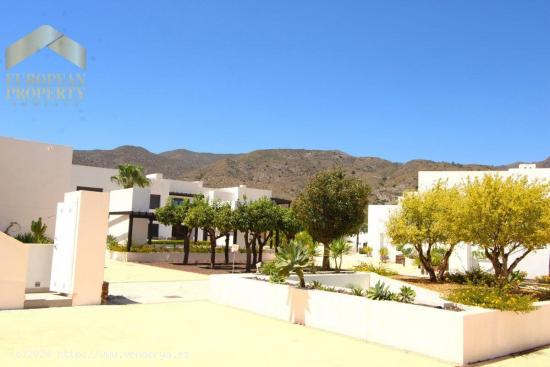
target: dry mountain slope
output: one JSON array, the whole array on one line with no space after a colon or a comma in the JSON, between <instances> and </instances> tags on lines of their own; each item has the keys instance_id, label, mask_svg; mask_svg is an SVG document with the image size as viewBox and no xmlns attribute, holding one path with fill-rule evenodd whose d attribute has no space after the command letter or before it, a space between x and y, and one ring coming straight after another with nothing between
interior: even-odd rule
<instances>
[{"instance_id":1,"label":"dry mountain slope","mask_svg":"<svg viewBox=\"0 0 550 367\"><path fill-rule=\"evenodd\" d=\"M320 170L337 167L342 169L351 176L357 177L369 185L374 190L370 202L377 203L391 203L406 190L415 189L417 185L417 174L419 170L475 170L488 169L492 167L480 165L463 165L421 160L416 160L405 163L397 163L374 157L355 157L339 151L297 150L278 149L274 150L261 150L229 158L222 159L205 166L184 174L179 178L192 179L203 179L208 186L228 186L243 183L253 187L262 187L272 189L275 196L294 198L305 185L310 177Z\"/></svg>"},{"instance_id":2,"label":"dry mountain slope","mask_svg":"<svg viewBox=\"0 0 550 367\"><path fill-rule=\"evenodd\" d=\"M466 165L425 160L414 160L404 163L398 163L374 157L355 157L340 151L285 149L260 150L242 154L224 154L198 153L183 149L156 154L136 146L124 146L109 150L74 151L73 163L113 168L120 164L129 163L142 165L148 173L161 172L168 178L195 180L204 180L206 186L217 187L245 184L251 187L266 188L273 190L274 196L292 199L298 194L311 176L323 169L339 167L351 176L361 179L373 189L371 203L391 203L406 190L415 189L417 185L417 174L419 170L477 170L503 168L483 165L471 164ZM550 167L550 158L538 164L542 167Z\"/></svg>"},{"instance_id":3,"label":"dry mountain slope","mask_svg":"<svg viewBox=\"0 0 550 367\"><path fill-rule=\"evenodd\" d=\"M73 156L73 163L78 164L109 168L115 168L121 164L134 164L143 166L148 173L162 173L169 178L176 178L181 176L183 172L188 172L208 164L214 161L232 155L222 154L198 153L182 149L156 154L149 151L141 147L131 146L121 146L111 150L75 150Z\"/></svg>"}]
</instances>

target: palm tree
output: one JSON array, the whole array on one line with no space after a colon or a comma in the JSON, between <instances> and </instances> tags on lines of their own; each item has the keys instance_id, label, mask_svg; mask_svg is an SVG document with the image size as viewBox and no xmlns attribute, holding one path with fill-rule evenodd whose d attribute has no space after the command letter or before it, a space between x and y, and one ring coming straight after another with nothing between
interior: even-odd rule
<instances>
[{"instance_id":1,"label":"palm tree","mask_svg":"<svg viewBox=\"0 0 550 367\"><path fill-rule=\"evenodd\" d=\"M111 181L116 183L121 186L125 189L132 188L136 186L141 187L145 187L150 185L150 181L145 175L143 167L135 165L129 164L118 165L119 172L117 176L112 176Z\"/></svg>"}]
</instances>

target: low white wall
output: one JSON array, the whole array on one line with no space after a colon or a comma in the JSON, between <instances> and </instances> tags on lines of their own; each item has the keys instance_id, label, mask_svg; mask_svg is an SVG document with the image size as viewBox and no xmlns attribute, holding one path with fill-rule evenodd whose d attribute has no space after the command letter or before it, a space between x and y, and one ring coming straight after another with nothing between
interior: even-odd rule
<instances>
[{"instance_id":1,"label":"low white wall","mask_svg":"<svg viewBox=\"0 0 550 367\"><path fill-rule=\"evenodd\" d=\"M456 312L421 306L388 301L375 301L362 297L324 291L299 289L291 286L271 283L254 279L254 275L210 275L209 299L213 302L231 306L279 319L317 328L422 354L461 365L501 356L550 343L550 302L537 303L539 309L529 314L520 314L487 310L475 310Z\"/></svg>"},{"instance_id":2,"label":"low white wall","mask_svg":"<svg viewBox=\"0 0 550 367\"><path fill-rule=\"evenodd\" d=\"M502 312L480 309L467 312L464 316L464 357L466 361L471 362L481 361L550 344L550 301L534 303L538 309L526 314L520 314L512 312Z\"/></svg>"},{"instance_id":3,"label":"low white wall","mask_svg":"<svg viewBox=\"0 0 550 367\"><path fill-rule=\"evenodd\" d=\"M112 251L106 250L106 257L113 260L132 262L148 263L151 262L167 262L180 263L183 258L183 252L161 252L153 253L121 252ZM200 263L210 263L210 253L192 253L189 254L189 264ZM246 260L246 253L237 253L235 256L235 263L244 263ZM269 261L274 259L274 253L263 253L263 261ZM224 259L224 253L216 253L216 263L223 263ZM233 261L233 254L229 253L229 258L231 264Z\"/></svg>"},{"instance_id":4,"label":"low white wall","mask_svg":"<svg viewBox=\"0 0 550 367\"><path fill-rule=\"evenodd\" d=\"M28 247L12 237L1 232L0 233L0 309L19 309L23 308L25 299L25 293L26 273L28 257Z\"/></svg>"},{"instance_id":5,"label":"low white wall","mask_svg":"<svg viewBox=\"0 0 550 367\"><path fill-rule=\"evenodd\" d=\"M29 247L28 254L28 261L26 281L26 289L30 290L38 288L49 288L51 275L52 264L53 246L52 244L25 244Z\"/></svg>"}]
</instances>

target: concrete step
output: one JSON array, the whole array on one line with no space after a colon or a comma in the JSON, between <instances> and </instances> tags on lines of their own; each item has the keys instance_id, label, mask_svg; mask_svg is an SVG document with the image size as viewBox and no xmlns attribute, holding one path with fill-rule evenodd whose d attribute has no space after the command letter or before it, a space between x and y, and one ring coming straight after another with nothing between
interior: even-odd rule
<instances>
[{"instance_id":1,"label":"concrete step","mask_svg":"<svg viewBox=\"0 0 550 367\"><path fill-rule=\"evenodd\" d=\"M72 305L72 298L68 296L62 294L50 292L45 292L43 293L27 293L25 296L24 308L27 309L41 308L58 307L68 307Z\"/></svg>"}]
</instances>

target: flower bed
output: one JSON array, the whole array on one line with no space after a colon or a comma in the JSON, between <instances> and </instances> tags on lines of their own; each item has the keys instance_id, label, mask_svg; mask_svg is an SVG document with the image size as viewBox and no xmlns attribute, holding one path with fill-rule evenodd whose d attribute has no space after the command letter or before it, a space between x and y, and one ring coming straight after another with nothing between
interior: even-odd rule
<instances>
[{"instance_id":1,"label":"flower bed","mask_svg":"<svg viewBox=\"0 0 550 367\"><path fill-rule=\"evenodd\" d=\"M256 275L242 275L214 275L210 277L210 300L216 303L228 305L267 316L394 347L415 352L461 365L497 357L549 344L550 340L550 302L540 302L534 303L537 309L527 314L472 308L459 312L390 301L376 301L361 297L346 294L309 289L302 289L286 284L275 284L254 279Z\"/></svg>"}]
</instances>

